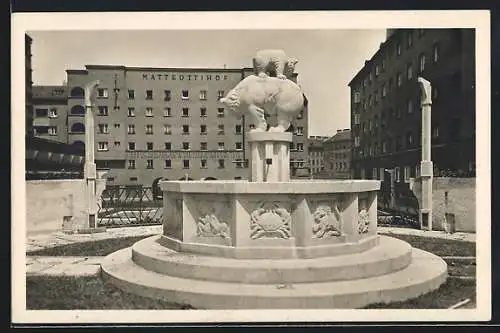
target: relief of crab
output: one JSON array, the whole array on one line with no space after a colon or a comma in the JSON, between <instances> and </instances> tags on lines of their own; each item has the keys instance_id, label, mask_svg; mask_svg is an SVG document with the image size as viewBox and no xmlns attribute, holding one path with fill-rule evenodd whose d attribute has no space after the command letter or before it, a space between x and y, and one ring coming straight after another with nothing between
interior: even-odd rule
<instances>
[{"instance_id":1,"label":"relief of crab","mask_svg":"<svg viewBox=\"0 0 500 333\"><path fill-rule=\"evenodd\" d=\"M287 239L291 237L291 217L287 210L274 205L273 207L269 208L261 207L253 211L250 217L251 222L250 227L250 236L252 239L256 239L264 237L273 238L282 238Z\"/></svg>"}]
</instances>

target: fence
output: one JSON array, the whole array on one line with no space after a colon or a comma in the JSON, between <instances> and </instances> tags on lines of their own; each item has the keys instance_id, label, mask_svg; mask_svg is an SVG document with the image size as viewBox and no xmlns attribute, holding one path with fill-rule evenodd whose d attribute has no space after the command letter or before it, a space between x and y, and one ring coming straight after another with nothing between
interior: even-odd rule
<instances>
[{"instance_id":1,"label":"fence","mask_svg":"<svg viewBox=\"0 0 500 333\"><path fill-rule=\"evenodd\" d=\"M163 201L161 196L157 189L152 187L134 186L108 186L103 192L98 202L99 209L97 222L98 226L107 227L114 227L146 225L155 225L162 224L163 216Z\"/></svg>"}]
</instances>

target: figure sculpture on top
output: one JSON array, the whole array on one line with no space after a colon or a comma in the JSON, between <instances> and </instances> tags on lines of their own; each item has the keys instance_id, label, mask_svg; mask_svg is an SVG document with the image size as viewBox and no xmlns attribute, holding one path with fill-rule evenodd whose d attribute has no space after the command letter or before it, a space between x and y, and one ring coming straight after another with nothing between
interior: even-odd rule
<instances>
[{"instance_id":1,"label":"figure sculpture on top","mask_svg":"<svg viewBox=\"0 0 500 333\"><path fill-rule=\"evenodd\" d=\"M256 56L253 60L256 75L250 75L244 79L223 98L220 101L233 111L238 118L245 114L249 115L254 119L255 127L252 131L266 131L268 126L265 114L276 115L277 119L277 124L268 129L272 132L285 132L290 126L292 120L304 107L305 98L301 89L295 82L290 80L294 71L295 66L298 61L293 58L288 58L284 52L280 50L262 50L257 52Z\"/></svg>"}]
</instances>

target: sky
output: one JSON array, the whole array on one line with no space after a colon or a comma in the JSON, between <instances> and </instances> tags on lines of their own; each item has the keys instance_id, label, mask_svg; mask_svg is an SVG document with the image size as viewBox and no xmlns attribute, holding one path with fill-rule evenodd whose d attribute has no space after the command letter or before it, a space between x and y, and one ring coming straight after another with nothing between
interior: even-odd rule
<instances>
[{"instance_id":1,"label":"sky","mask_svg":"<svg viewBox=\"0 0 500 333\"><path fill-rule=\"evenodd\" d=\"M283 49L287 55L299 59L295 69L299 76L299 82L309 101L309 135L319 135L330 136L335 134L338 129L350 128L350 91L348 83L378 49L380 45L385 39L385 30L290 30L176 30L148 31L141 30L91 31L27 31L33 39L32 49L33 85L62 85L66 78L66 69L84 69L84 65L116 65L150 67L189 67L232 68L251 67L254 54L260 49Z\"/></svg>"}]
</instances>

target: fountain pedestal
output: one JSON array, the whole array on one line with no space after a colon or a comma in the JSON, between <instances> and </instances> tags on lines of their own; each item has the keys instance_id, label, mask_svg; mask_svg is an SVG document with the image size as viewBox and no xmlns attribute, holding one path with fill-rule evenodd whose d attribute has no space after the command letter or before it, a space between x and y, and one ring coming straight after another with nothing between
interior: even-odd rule
<instances>
[{"instance_id":1,"label":"fountain pedestal","mask_svg":"<svg viewBox=\"0 0 500 333\"><path fill-rule=\"evenodd\" d=\"M292 133L284 132L249 132L246 137L250 147L251 160L250 169L250 180L254 182L285 182L290 180L290 165L289 146L293 139Z\"/></svg>"}]
</instances>

